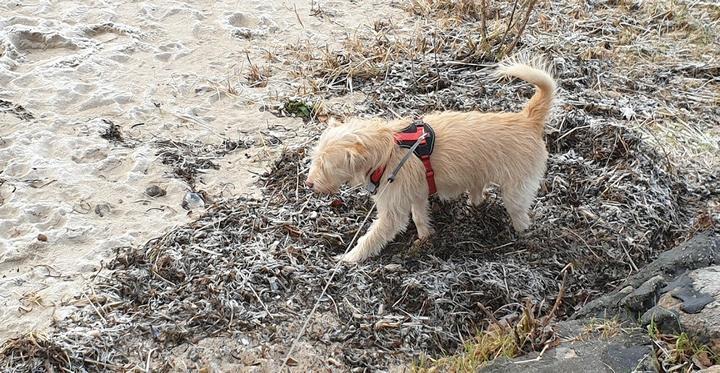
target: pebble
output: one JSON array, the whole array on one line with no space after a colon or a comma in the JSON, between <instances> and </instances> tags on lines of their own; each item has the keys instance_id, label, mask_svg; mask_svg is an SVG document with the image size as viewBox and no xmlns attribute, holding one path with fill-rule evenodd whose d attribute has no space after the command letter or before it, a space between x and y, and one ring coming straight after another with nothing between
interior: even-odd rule
<instances>
[{"instance_id":1,"label":"pebble","mask_svg":"<svg viewBox=\"0 0 720 373\"><path fill-rule=\"evenodd\" d=\"M152 185L148 187L147 187L144 193L151 197L161 197L166 195L166 190L156 185Z\"/></svg>"},{"instance_id":2,"label":"pebble","mask_svg":"<svg viewBox=\"0 0 720 373\"><path fill-rule=\"evenodd\" d=\"M42 234L38 234L37 239L37 240L42 242L46 242L48 241L48 237L44 234L40 233Z\"/></svg>"},{"instance_id":3,"label":"pebble","mask_svg":"<svg viewBox=\"0 0 720 373\"><path fill-rule=\"evenodd\" d=\"M110 213L111 209L110 205L103 203L105 204L100 204L96 205L95 210L95 212L98 216L103 217L108 214Z\"/></svg>"}]
</instances>

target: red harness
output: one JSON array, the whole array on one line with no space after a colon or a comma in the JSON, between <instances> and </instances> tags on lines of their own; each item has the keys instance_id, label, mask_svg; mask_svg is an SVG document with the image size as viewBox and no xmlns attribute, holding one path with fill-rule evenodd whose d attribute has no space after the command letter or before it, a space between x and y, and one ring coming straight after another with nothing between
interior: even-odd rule
<instances>
[{"instance_id":1,"label":"red harness","mask_svg":"<svg viewBox=\"0 0 720 373\"><path fill-rule=\"evenodd\" d=\"M407 127L400 132L394 134L395 141L400 147L410 149L418 140L421 136L425 135L413 152L422 162L426 171L426 178L429 190L429 195L433 195L437 192L434 176L434 172L431 165L430 158L434 148L435 136L434 130L420 119L416 119ZM367 187L373 195L380 185L382 177L385 172L386 166L384 165L370 172L370 183Z\"/></svg>"}]
</instances>

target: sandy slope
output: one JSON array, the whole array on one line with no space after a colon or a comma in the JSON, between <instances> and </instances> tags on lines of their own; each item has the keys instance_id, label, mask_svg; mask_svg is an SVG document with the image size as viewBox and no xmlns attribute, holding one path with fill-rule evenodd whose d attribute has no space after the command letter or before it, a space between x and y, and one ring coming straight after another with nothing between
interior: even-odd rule
<instances>
[{"instance_id":1,"label":"sandy slope","mask_svg":"<svg viewBox=\"0 0 720 373\"><path fill-rule=\"evenodd\" d=\"M303 122L296 119L282 119L256 109L270 97L292 93L296 87L284 68L288 63L285 44L309 39L316 43L333 42L339 34L385 15L392 16L398 12L381 1L320 3L328 18L310 16L311 1L154 1L40 1L29 2L3 2L0 6L0 343L11 336L48 327L54 317L62 317L79 301L94 275L117 246L138 245L178 224L190 221L201 211L185 211L180 204L191 186L171 175L171 169L160 161L156 141L168 140L189 143L220 144L224 139L255 138L260 145L264 136L273 135L285 143L304 140L296 131ZM253 172L260 172L278 150L262 146L234 152L215 160L221 169L200 176L197 187L214 195L234 196L252 193ZM255 64L271 65L272 75L268 87L251 89L246 78L248 56ZM111 123L118 124L127 143L111 142L99 136ZM166 189L166 196L151 198L143 192L153 184ZM269 63L268 51L277 57Z\"/></svg>"}]
</instances>

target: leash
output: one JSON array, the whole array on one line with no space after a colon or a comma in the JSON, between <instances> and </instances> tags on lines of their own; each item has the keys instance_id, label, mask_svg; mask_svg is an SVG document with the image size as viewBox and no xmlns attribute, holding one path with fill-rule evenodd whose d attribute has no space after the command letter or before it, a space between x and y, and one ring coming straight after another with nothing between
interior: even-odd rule
<instances>
[{"instance_id":1,"label":"leash","mask_svg":"<svg viewBox=\"0 0 720 373\"><path fill-rule=\"evenodd\" d=\"M298 342L305 332L310 320L316 311L320 303L320 302L327 292L327 290L335 276L338 270L343 263L340 259L336 264L331 275L314 305L304 322L297 336L293 341L288 352L285 357L279 371L282 372L287 367L287 363ZM343 255L347 254L349 250L355 242L360 232L367 222L376 207L374 203L353 237L351 241L347 246Z\"/></svg>"},{"instance_id":2,"label":"leash","mask_svg":"<svg viewBox=\"0 0 720 373\"><path fill-rule=\"evenodd\" d=\"M287 367L287 363L297 344L304 334L309 324L310 320L316 311L322 299L326 294L328 289L338 270L343 263L341 260L338 260L329 278L320 295L314 304L310 312L306 318L298 334L292 343L280 367L280 373ZM425 133L418 138L391 173L388 178L388 184L393 182L402 167L429 133ZM374 202L371 208L364 219L350 242L347 246L343 254L345 256L357 239L359 234L367 222L376 207ZM380 190L380 196L387 189Z\"/></svg>"},{"instance_id":3,"label":"leash","mask_svg":"<svg viewBox=\"0 0 720 373\"><path fill-rule=\"evenodd\" d=\"M423 140L429 135L426 131L423 135L419 136L415 142L409 149L409 150L390 174L387 179L388 183L392 183L400 170L405 163L410 157L414 152Z\"/></svg>"}]
</instances>

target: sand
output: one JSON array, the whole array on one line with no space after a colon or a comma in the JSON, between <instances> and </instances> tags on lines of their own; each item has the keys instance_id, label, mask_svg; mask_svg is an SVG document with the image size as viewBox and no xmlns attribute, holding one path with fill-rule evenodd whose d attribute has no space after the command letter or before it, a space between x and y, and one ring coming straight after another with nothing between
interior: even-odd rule
<instances>
[{"instance_id":1,"label":"sand","mask_svg":"<svg viewBox=\"0 0 720 373\"><path fill-rule=\"evenodd\" d=\"M203 190L209 198L255 195L253 183L284 146L305 141L300 118L280 118L259 109L270 101L291 95L300 88L288 73L291 63L286 46L295 42L333 43L339 36L381 17L392 18L399 11L382 2L238 1L215 2L141 1L37 1L30 3L12 1L0 3L0 342L24 333L47 330L54 320L68 315L92 288L92 281L116 247L140 245L177 225L194 220L203 210L202 203L187 211L181 205L188 192ZM219 150L225 140L248 140L256 146L223 154L207 153L219 167L200 174L193 185L173 174L172 166L163 164L158 142L193 144ZM246 77L250 62L271 69L266 87L255 87ZM122 142L100 136L115 124L123 137ZM154 185L166 190L165 196L149 197L144 191ZM267 145L268 137L280 144Z\"/></svg>"}]
</instances>

